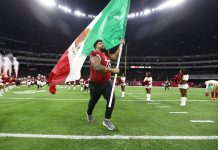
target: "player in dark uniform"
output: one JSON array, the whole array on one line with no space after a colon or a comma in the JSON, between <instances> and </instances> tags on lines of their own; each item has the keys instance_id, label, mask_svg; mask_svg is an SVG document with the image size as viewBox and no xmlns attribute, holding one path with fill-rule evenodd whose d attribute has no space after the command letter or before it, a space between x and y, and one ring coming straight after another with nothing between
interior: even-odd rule
<instances>
[{"instance_id":1,"label":"player in dark uniform","mask_svg":"<svg viewBox=\"0 0 218 150\"><path fill-rule=\"evenodd\" d=\"M85 83L84 89L88 92L89 92L89 83L90 79L88 79L84 81Z\"/></svg>"},{"instance_id":2,"label":"player in dark uniform","mask_svg":"<svg viewBox=\"0 0 218 150\"><path fill-rule=\"evenodd\" d=\"M170 83L168 79L164 82L165 92L166 90L167 88L169 91Z\"/></svg>"},{"instance_id":3,"label":"player in dark uniform","mask_svg":"<svg viewBox=\"0 0 218 150\"><path fill-rule=\"evenodd\" d=\"M111 121L111 117L113 110L115 102L115 96L113 92L113 94L112 107L108 107L109 102L112 88L112 85L110 81L111 75L111 73L119 73L119 69L117 68L111 68L111 64L110 60L117 60L118 58L120 48L113 54L109 54L104 45L102 41L103 40L97 40L94 45L95 50L91 52L90 59L90 98L88 106L87 114L87 118L89 122L92 122L93 120L92 114L95 106L102 94L105 99L106 99L107 103L106 105L105 118L102 124L110 130L114 130L115 128ZM121 40L122 44L125 44L125 40Z\"/></svg>"}]
</instances>

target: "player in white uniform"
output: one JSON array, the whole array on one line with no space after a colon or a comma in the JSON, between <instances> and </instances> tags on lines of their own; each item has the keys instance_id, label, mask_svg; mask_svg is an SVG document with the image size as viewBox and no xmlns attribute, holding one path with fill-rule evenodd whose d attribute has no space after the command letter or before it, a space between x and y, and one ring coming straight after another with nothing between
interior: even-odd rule
<instances>
[{"instance_id":1,"label":"player in white uniform","mask_svg":"<svg viewBox=\"0 0 218 150\"><path fill-rule=\"evenodd\" d=\"M180 69L180 72L177 76L176 74L177 78L178 88L179 88L181 95L181 104L179 105L183 106L186 106L187 98L187 91L189 87L188 83L186 82L189 80L189 76L187 70L185 69Z\"/></svg>"},{"instance_id":2,"label":"player in white uniform","mask_svg":"<svg viewBox=\"0 0 218 150\"><path fill-rule=\"evenodd\" d=\"M209 80L205 82L206 87L205 94L207 96L209 96L208 90L209 86L212 86L211 95L211 100L216 100L218 96L218 91L215 89L217 89L216 86L218 85L218 81L214 80Z\"/></svg>"},{"instance_id":3,"label":"player in white uniform","mask_svg":"<svg viewBox=\"0 0 218 150\"><path fill-rule=\"evenodd\" d=\"M126 80L125 74L122 74L121 79L120 77L121 83L121 87L122 93L121 97L125 97L125 90L126 82L125 84Z\"/></svg>"},{"instance_id":4,"label":"player in white uniform","mask_svg":"<svg viewBox=\"0 0 218 150\"><path fill-rule=\"evenodd\" d=\"M2 75L0 73L0 96L3 96L4 92L4 86L2 78Z\"/></svg>"},{"instance_id":5,"label":"player in white uniform","mask_svg":"<svg viewBox=\"0 0 218 150\"><path fill-rule=\"evenodd\" d=\"M83 91L84 89L84 79L81 78L80 80L81 90L79 91Z\"/></svg>"},{"instance_id":6,"label":"player in white uniform","mask_svg":"<svg viewBox=\"0 0 218 150\"><path fill-rule=\"evenodd\" d=\"M30 89L31 83L31 76L28 76L27 79L27 85Z\"/></svg>"},{"instance_id":7,"label":"player in white uniform","mask_svg":"<svg viewBox=\"0 0 218 150\"><path fill-rule=\"evenodd\" d=\"M46 84L46 77L42 75L41 76L41 88L43 88Z\"/></svg>"},{"instance_id":8,"label":"player in white uniform","mask_svg":"<svg viewBox=\"0 0 218 150\"><path fill-rule=\"evenodd\" d=\"M144 81L146 93L146 101L151 101L151 95L152 81L153 81L152 76L150 72L146 72L146 77L145 75Z\"/></svg>"},{"instance_id":9,"label":"player in white uniform","mask_svg":"<svg viewBox=\"0 0 218 150\"><path fill-rule=\"evenodd\" d=\"M41 76L42 75L38 74L36 81L38 89L39 90L40 86L42 89L41 82Z\"/></svg>"},{"instance_id":10,"label":"player in white uniform","mask_svg":"<svg viewBox=\"0 0 218 150\"><path fill-rule=\"evenodd\" d=\"M4 87L4 92L8 92L10 83L9 76L7 75L3 75L5 76L1 79L3 79Z\"/></svg>"},{"instance_id":11,"label":"player in white uniform","mask_svg":"<svg viewBox=\"0 0 218 150\"><path fill-rule=\"evenodd\" d=\"M33 76L31 80L31 85L34 85L35 83L35 78Z\"/></svg>"}]
</instances>

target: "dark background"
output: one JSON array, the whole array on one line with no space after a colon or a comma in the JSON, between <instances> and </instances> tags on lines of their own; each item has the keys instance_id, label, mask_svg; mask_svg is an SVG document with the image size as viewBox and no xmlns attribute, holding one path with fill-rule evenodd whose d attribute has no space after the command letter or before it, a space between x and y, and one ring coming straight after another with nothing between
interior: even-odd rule
<instances>
[{"instance_id":1,"label":"dark background","mask_svg":"<svg viewBox=\"0 0 218 150\"><path fill-rule=\"evenodd\" d=\"M153 13L149 15L128 20L126 36L126 42L128 45L127 70L127 80L143 80L146 71L151 71L155 80L164 80L167 78L171 79L172 76L177 73L180 68L187 68L190 74L217 74L218 72L218 18L218 0L187 0L185 3L177 7ZM3 55L8 53L12 53L17 57L20 64L20 76L31 75L35 76L39 73L48 75L61 55L71 44L74 40L93 19L77 17L63 12L58 9L50 9L42 7L36 0L0 0L0 48L6 48L0 51ZM57 3L65 5L72 9L72 12L78 9L87 14L91 14L96 15L108 4L109 0L56 0ZM167 0L132 0L131 5L130 13L142 11L147 8L154 8ZM82 76L88 78L89 72L89 63L87 59L82 71ZM132 65L143 66L151 66L151 69L130 69ZM124 72L124 58L121 59L121 71ZM166 62L172 62L168 66Z\"/></svg>"},{"instance_id":2,"label":"dark background","mask_svg":"<svg viewBox=\"0 0 218 150\"><path fill-rule=\"evenodd\" d=\"M218 0L187 0L185 3L177 7L152 14L147 16L131 19L128 22L126 37L126 40L129 45L129 54L136 56L161 56L176 55L195 54L212 53L217 52L218 18L218 13L217 8L218 4ZM81 32L91 21L91 19L85 18L81 18L67 14L56 9L47 9L38 4L35 0L0 0L0 35L20 41L26 41L26 47L20 47L28 51L46 52L53 53L58 53L62 54L66 49ZM109 0L59 0L58 3L65 4L73 10L79 9L88 14L93 14L97 15L107 4ZM132 0L130 13L143 10L146 8L154 8L166 0ZM47 18L47 21L42 22L42 18Z\"/></svg>"}]
</instances>

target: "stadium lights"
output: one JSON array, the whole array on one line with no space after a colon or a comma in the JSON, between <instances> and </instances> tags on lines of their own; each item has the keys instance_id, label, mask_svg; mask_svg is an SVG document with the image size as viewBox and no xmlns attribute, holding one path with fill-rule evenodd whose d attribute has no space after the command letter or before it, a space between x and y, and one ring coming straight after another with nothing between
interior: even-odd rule
<instances>
[{"instance_id":1,"label":"stadium lights","mask_svg":"<svg viewBox=\"0 0 218 150\"><path fill-rule=\"evenodd\" d=\"M145 8L144 13L145 16L150 14L151 12L151 10L150 9L146 9Z\"/></svg>"},{"instance_id":2,"label":"stadium lights","mask_svg":"<svg viewBox=\"0 0 218 150\"><path fill-rule=\"evenodd\" d=\"M135 18L136 14L134 13L133 13L128 16L131 18Z\"/></svg>"},{"instance_id":3,"label":"stadium lights","mask_svg":"<svg viewBox=\"0 0 218 150\"><path fill-rule=\"evenodd\" d=\"M150 15L152 13L156 13L154 12L162 10L175 7L185 2L187 0L169 0L161 4L155 8L148 9L142 10L144 11L130 13L128 16L130 19L139 17L146 16ZM81 17L95 19L93 18L97 17L91 14L87 15L79 10L75 10L73 13L72 12L72 10L66 6L61 5L59 4L57 8L61 10L66 13L71 14L71 13L74 15L78 17ZM57 6L57 2L56 4L55 0L36 0L39 2L43 5L49 7L55 7Z\"/></svg>"},{"instance_id":4,"label":"stadium lights","mask_svg":"<svg viewBox=\"0 0 218 150\"><path fill-rule=\"evenodd\" d=\"M80 17L82 14L79 10L78 10L74 11L74 13L75 15Z\"/></svg>"},{"instance_id":5,"label":"stadium lights","mask_svg":"<svg viewBox=\"0 0 218 150\"><path fill-rule=\"evenodd\" d=\"M81 12L80 10L76 10L75 12L74 10L74 14L79 17L86 17L86 14Z\"/></svg>"},{"instance_id":6,"label":"stadium lights","mask_svg":"<svg viewBox=\"0 0 218 150\"><path fill-rule=\"evenodd\" d=\"M175 7L185 2L187 0L169 0L161 4L155 8L149 9L145 9L143 14L143 11L139 13L131 13L129 16L128 14L128 18L134 18L140 16L146 16L159 10L162 10L170 8Z\"/></svg>"},{"instance_id":7,"label":"stadium lights","mask_svg":"<svg viewBox=\"0 0 218 150\"><path fill-rule=\"evenodd\" d=\"M47 7L56 7L57 4L56 4L55 0L37 0L39 3Z\"/></svg>"},{"instance_id":8,"label":"stadium lights","mask_svg":"<svg viewBox=\"0 0 218 150\"><path fill-rule=\"evenodd\" d=\"M97 16L92 15L88 15L88 18L91 18L93 19Z\"/></svg>"},{"instance_id":9,"label":"stadium lights","mask_svg":"<svg viewBox=\"0 0 218 150\"><path fill-rule=\"evenodd\" d=\"M60 5L58 5L58 8L62 10L67 13L71 13L73 11L71 9L66 6Z\"/></svg>"},{"instance_id":10,"label":"stadium lights","mask_svg":"<svg viewBox=\"0 0 218 150\"><path fill-rule=\"evenodd\" d=\"M173 7L177 6L185 2L187 0L170 0L166 2L165 2L157 7L156 9L159 10L161 10Z\"/></svg>"}]
</instances>

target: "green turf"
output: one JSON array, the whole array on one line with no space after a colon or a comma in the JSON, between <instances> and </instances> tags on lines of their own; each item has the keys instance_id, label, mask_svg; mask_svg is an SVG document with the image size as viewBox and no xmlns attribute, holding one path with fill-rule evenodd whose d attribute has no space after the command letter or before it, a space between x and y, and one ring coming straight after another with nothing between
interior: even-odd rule
<instances>
[{"instance_id":1,"label":"green turf","mask_svg":"<svg viewBox=\"0 0 218 150\"><path fill-rule=\"evenodd\" d=\"M217 142L216 140L210 141L187 141L181 140L183 141L150 140L149 141L141 140L133 141L135 140L79 140L73 140L41 139L32 139L4 138L0 138L0 144L1 142L0 149L3 150L29 150L29 149L33 150L37 149L42 150L46 149L51 150L66 150L70 149L74 150L81 149L87 150L85 149L94 150L102 150L106 149L115 150L119 150L128 149L132 150L139 149L139 150L146 149L151 150L149 149L162 150L216 150L217 148Z\"/></svg>"},{"instance_id":2,"label":"green turf","mask_svg":"<svg viewBox=\"0 0 218 150\"><path fill-rule=\"evenodd\" d=\"M56 95L50 95L45 87L46 92L33 93L29 94L20 94L19 91L36 90L36 87L27 88L26 86L9 91L4 97L0 97L0 133L19 133L42 134L82 135L136 135L171 136L207 136L218 135L218 102L213 102L204 96L204 89L200 89L190 88L188 92L188 102L186 107L180 107L180 95L177 88L171 88L170 91L166 91L162 88L152 88L152 97L153 103L161 103L156 105L145 102L145 91L143 87L126 87L126 98L120 98L121 92L118 86L116 90L116 102L112 121L118 130L111 132L102 126L102 121L104 117L105 105L105 101L101 98L94 111L94 123L87 123L85 114L87 107L89 97L89 93L85 92L80 92L78 87L77 91L59 88ZM103 148L108 149L140 149L144 148L151 149L218 149L218 140L207 140L203 141L185 140L176 140L172 141L168 140L68 140L50 139L18 138L0 138L0 149L67 149L71 148L84 149L99 149ZM216 123L191 123L190 120L212 120ZM171 112L185 111L189 114L168 114ZM167 108L157 108L160 106L170 106ZM190 101L192 100L203 100L201 101Z\"/></svg>"}]
</instances>

